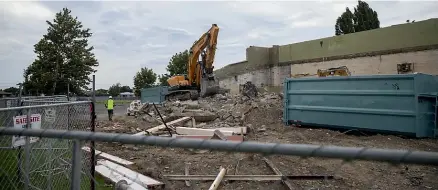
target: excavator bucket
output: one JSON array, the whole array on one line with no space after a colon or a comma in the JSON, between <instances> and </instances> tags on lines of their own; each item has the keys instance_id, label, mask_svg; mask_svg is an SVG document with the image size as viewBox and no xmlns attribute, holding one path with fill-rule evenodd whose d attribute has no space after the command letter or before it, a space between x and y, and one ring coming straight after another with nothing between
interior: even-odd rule
<instances>
[{"instance_id":1,"label":"excavator bucket","mask_svg":"<svg viewBox=\"0 0 438 190\"><path fill-rule=\"evenodd\" d=\"M201 78L200 85L200 96L203 97L211 96L217 94L220 88L219 87L219 83L217 79L215 78L210 78L212 79L206 78Z\"/></svg>"}]
</instances>

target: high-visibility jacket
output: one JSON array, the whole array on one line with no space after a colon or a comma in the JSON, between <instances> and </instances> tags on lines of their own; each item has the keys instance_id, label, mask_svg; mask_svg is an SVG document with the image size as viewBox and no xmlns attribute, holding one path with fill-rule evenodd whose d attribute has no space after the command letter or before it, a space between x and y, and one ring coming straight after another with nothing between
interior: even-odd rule
<instances>
[{"instance_id":1,"label":"high-visibility jacket","mask_svg":"<svg viewBox=\"0 0 438 190\"><path fill-rule=\"evenodd\" d=\"M111 99L110 98L107 102L107 109L109 110L113 110L114 104L113 100Z\"/></svg>"}]
</instances>

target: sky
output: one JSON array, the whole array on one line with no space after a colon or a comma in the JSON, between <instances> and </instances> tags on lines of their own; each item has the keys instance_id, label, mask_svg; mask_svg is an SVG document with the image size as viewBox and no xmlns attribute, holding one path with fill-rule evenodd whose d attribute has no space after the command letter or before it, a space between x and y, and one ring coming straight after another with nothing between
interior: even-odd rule
<instances>
[{"instance_id":1,"label":"sky","mask_svg":"<svg viewBox=\"0 0 438 190\"><path fill-rule=\"evenodd\" d=\"M96 88L106 88L118 82L124 85L132 86L135 73L143 67L152 68L157 75L166 73L165 69L172 55L190 48L191 44L196 40L214 24L218 25L220 29L214 66L217 69L229 64L245 60L245 51L248 46L257 46L270 47L274 45L283 45L326 37L334 36L334 25L337 17L348 7L352 10L358 1L328 1L321 0L317 1L246 2L242 1L203 1L178 1L62 1L0 1L0 89L9 87L23 81L23 71L35 60L36 56L33 51L33 47L42 37L46 32L48 26L45 21L54 19L55 13L66 7L72 10L72 15L77 17L86 28L90 28L93 35L88 42L95 47L94 53L100 64L96 69ZM372 8L377 11L382 27L404 23L409 19L418 21L438 17L438 1L367 1Z\"/></svg>"}]
</instances>

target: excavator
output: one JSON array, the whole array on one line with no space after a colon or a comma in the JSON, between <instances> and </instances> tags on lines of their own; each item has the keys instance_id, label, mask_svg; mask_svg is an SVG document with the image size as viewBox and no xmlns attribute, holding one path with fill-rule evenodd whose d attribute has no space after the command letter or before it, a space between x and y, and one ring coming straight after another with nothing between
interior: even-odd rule
<instances>
[{"instance_id":1,"label":"excavator","mask_svg":"<svg viewBox=\"0 0 438 190\"><path fill-rule=\"evenodd\" d=\"M322 77L339 76L351 76L351 74L349 70L346 66L342 66L340 67L325 69L319 69L317 70L317 74L300 74L292 75L291 77L295 78L304 77L315 76Z\"/></svg>"},{"instance_id":2,"label":"excavator","mask_svg":"<svg viewBox=\"0 0 438 190\"><path fill-rule=\"evenodd\" d=\"M207 97L216 94L219 90L219 83L213 72L213 64L215 56L219 27L214 23L209 30L205 33L196 41L194 43L190 49L187 67L187 75L178 75L170 77L167 81L169 85L168 92L165 97L166 100L186 100L190 99L194 100L199 97ZM201 56L201 60L199 60L199 56Z\"/></svg>"}]
</instances>

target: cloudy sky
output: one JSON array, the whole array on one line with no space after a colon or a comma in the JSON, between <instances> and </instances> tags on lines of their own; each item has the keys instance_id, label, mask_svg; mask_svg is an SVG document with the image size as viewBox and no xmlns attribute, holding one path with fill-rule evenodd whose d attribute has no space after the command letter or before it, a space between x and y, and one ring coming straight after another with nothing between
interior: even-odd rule
<instances>
[{"instance_id":1,"label":"cloudy sky","mask_svg":"<svg viewBox=\"0 0 438 190\"><path fill-rule=\"evenodd\" d=\"M40 1L22 2L18 1L0 2L0 89L12 86L23 80L23 70L37 57L33 52L33 47L47 30L47 25L44 21L53 19L54 15L64 7L71 9L73 15L78 17L85 27L89 27L94 34L90 41L95 48L94 52L100 63L96 77L97 88L107 88L112 84L119 82L123 85L133 85L133 75L142 67L152 68L156 73L161 74L166 73L165 68L171 56L190 47L194 41L215 22L220 28L217 51L215 61L215 67L219 68L234 62L245 60L245 48L251 45L258 46L265 46L280 45L315 39L334 35L334 24L337 17L348 7L352 8L357 1L319 1L269 2L165 2L139 1L135 2L113 1ZM432 18L438 18L438 1L369 1L370 6L378 12L381 25L386 26L402 23L408 19L417 21Z\"/></svg>"}]
</instances>

